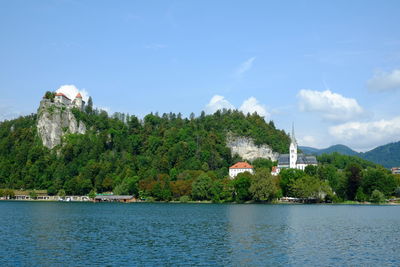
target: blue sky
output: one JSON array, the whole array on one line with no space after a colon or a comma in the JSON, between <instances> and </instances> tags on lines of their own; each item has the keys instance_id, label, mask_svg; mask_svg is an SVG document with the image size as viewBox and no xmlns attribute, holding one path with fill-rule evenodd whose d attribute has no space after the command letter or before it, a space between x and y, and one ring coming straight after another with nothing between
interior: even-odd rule
<instances>
[{"instance_id":1,"label":"blue sky","mask_svg":"<svg viewBox=\"0 0 400 267\"><path fill-rule=\"evenodd\" d=\"M9 119L19 115L35 112L45 90L56 90L64 85L71 85L92 95L95 105L113 112L126 112L141 117L151 112L180 112L187 116L193 111L197 116L203 110L210 112L222 107L238 108L246 112L258 111L268 120L272 119L278 127L289 131L294 121L299 144L320 147L341 143L362 151L387 143L400 140L400 29L400 1L149 1L10 1L0 0L0 120Z\"/></svg>"}]
</instances>

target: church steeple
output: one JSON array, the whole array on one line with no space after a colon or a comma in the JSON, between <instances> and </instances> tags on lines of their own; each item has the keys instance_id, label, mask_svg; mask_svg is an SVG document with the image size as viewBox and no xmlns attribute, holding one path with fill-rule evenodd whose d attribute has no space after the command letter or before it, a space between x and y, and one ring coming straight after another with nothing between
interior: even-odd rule
<instances>
[{"instance_id":1,"label":"church steeple","mask_svg":"<svg viewBox=\"0 0 400 267\"><path fill-rule=\"evenodd\" d=\"M296 168L297 160L297 143L295 137L294 127L294 123L293 122L292 127L291 142L289 150L289 167L292 168Z\"/></svg>"},{"instance_id":2,"label":"church steeple","mask_svg":"<svg viewBox=\"0 0 400 267\"><path fill-rule=\"evenodd\" d=\"M291 142L296 144L297 146L297 140L296 142L294 127L294 121L292 124Z\"/></svg>"}]
</instances>

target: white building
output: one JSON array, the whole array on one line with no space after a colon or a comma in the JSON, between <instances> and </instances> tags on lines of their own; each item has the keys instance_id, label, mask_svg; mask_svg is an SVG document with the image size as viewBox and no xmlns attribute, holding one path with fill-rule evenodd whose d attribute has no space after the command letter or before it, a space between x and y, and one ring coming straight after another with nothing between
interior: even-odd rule
<instances>
[{"instance_id":1,"label":"white building","mask_svg":"<svg viewBox=\"0 0 400 267\"><path fill-rule=\"evenodd\" d=\"M56 93L54 98L54 102L66 105L68 107L75 107L81 110L82 110L85 104L80 93L78 93L73 101L66 96L65 94L61 93Z\"/></svg>"},{"instance_id":2,"label":"white building","mask_svg":"<svg viewBox=\"0 0 400 267\"><path fill-rule=\"evenodd\" d=\"M54 102L57 103L66 104L64 105L69 105L71 104L71 100L65 95L62 93L56 93L54 98Z\"/></svg>"},{"instance_id":3,"label":"white building","mask_svg":"<svg viewBox=\"0 0 400 267\"><path fill-rule=\"evenodd\" d=\"M272 170L271 174L275 175L279 174L281 169L286 168L290 168L304 170L306 166L311 165L317 166L317 161L315 156L309 156L302 154L298 154L297 151L297 142L295 138L294 131L294 126L292 129L291 139L291 143L289 149L289 154L281 154L278 159L278 166Z\"/></svg>"},{"instance_id":4,"label":"white building","mask_svg":"<svg viewBox=\"0 0 400 267\"><path fill-rule=\"evenodd\" d=\"M229 170L229 175L232 180L234 178L240 173L248 172L252 174L254 173L254 169L253 166L246 162L237 162L237 163L230 167Z\"/></svg>"}]
</instances>

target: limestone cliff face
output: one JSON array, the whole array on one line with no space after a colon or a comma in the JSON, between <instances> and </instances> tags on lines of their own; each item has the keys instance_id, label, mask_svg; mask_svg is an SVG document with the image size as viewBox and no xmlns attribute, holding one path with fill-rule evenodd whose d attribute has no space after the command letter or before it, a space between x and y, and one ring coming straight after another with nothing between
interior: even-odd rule
<instances>
[{"instance_id":1,"label":"limestone cliff face","mask_svg":"<svg viewBox=\"0 0 400 267\"><path fill-rule=\"evenodd\" d=\"M38 111L38 116L37 125L38 133L42 141L43 145L51 149L57 145L61 144L62 137L66 134L71 133L75 133L84 134L86 131L86 125L82 122L78 122L72 112L70 107L60 103L54 103L47 99L43 99L40 103Z\"/></svg>"},{"instance_id":2,"label":"limestone cliff face","mask_svg":"<svg viewBox=\"0 0 400 267\"><path fill-rule=\"evenodd\" d=\"M230 135L227 139L227 145L231 150L232 155L237 154L243 158L243 159L252 161L257 158L264 158L269 159L273 161L277 160L280 154L275 152L267 145L256 146L251 138L243 137L235 137Z\"/></svg>"}]
</instances>

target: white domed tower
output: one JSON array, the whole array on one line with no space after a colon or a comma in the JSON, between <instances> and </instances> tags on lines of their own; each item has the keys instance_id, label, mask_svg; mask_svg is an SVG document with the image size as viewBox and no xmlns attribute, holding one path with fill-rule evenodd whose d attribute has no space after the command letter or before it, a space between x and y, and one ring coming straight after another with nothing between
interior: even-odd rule
<instances>
[{"instance_id":1,"label":"white domed tower","mask_svg":"<svg viewBox=\"0 0 400 267\"><path fill-rule=\"evenodd\" d=\"M82 97L80 93L78 93L75 98L73 102L74 107L75 107L81 110L83 107L83 102Z\"/></svg>"},{"instance_id":2,"label":"white domed tower","mask_svg":"<svg viewBox=\"0 0 400 267\"><path fill-rule=\"evenodd\" d=\"M297 142L295 138L294 131L294 125L293 123L292 128L291 141L289 155L289 168L296 168L297 158Z\"/></svg>"}]
</instances>

